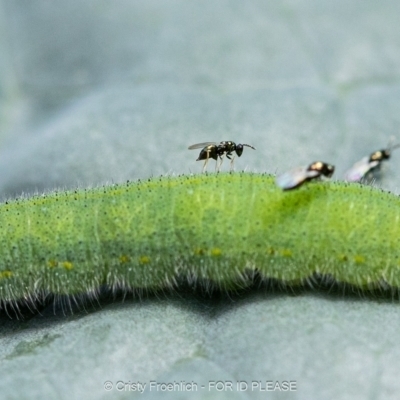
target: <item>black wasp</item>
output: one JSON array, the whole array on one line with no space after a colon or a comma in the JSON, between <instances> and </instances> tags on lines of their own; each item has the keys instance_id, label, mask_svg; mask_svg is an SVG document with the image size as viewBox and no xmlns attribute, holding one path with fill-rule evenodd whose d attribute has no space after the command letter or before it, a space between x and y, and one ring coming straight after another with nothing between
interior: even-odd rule
<instances>
[{"instance_id":1,"label":"black wasp","mask_svg":"<svg viewBox=\"0 0 400 400\"><path fill-rule=\"evenodd\" d=\"M231 171L233 170L233 166L234 156L233 152L237 152L236 153L239 158L242 155L244 146L249 147L255 150L253 146L246 144L241 144L230 141L223 141L218 144L217 142L207 142L199 143L189 146L188 149L197 149L202 148L202 149L196 161L205 160L202 172L204 172L210 158L216 160L216 171L220 170L223 160L224 154L231 162ZM218 156L220 158L220 162L218 166Z\"/></svg>"},{"instance_id":2,"label":"black wasp","mask_svg":"<svg viewBox=\"0 0 400 400\"><path fill-rule=\"evenodd\" d=\"M361 180L376 176L376 173L379 171L383 161L387 160L390 158L392 150L400 147L400 144L394 145L390 143L394 140L391 140L388 145L387 149L378 150L363 158L352 166L345 174L345 180L351 182L360 182Z\"/></svg>"},{"instance_id":3,"label":"black wasp","mask_svg":"<svg viewBox=\"0 0 400 400\"><path fill-rule=\"evenodd\" d=\"M276 184L284 190L289 190L294 189L299 187L306 182L315 179L319 178L323 176L329 178L333 175L335 168L333 165L325 163L320 161L316 161L306 167L299 167L292 170L288 171L281 175L276 178Z\"/></svg>"}]
</instances>

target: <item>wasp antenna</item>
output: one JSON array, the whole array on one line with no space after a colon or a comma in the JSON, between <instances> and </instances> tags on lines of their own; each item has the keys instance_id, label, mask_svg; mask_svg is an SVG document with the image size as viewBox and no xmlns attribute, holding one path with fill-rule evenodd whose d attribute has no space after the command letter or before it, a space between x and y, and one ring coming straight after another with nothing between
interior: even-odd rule
<instances>
[{"instance_id":1,"label":"wasp antenna","mask_svg":"<svg viewBox=\"0 0 400 400\"><path fill-rule=\"evenodd\" d=\"M395 144L397 145L390 146L390 150L392 150L396 149L400 147L400 143Z\"/></svg>"},{"instance_id":2,"label":"wasp antenna","mask_svg":"<svg viewBox=\"0 0 400 400\"><path fill-rule=\"evenodd\" d=\"M396 137L393 135L391 135L388 142L387 146L387 150L390 152L395 149L400 147L400 143L394 144L396 140Z\"/></svg>"},{"instance_id":3,"label":"wasp antenna","mask_svg":"<svg viewBox=\"0 0 400 400\"><path fill-rule=\"evenodd\" d=\"M241 144L244 146L249 147L255 150L256 150L256 148L250 145L246 144Z\"/></svg>"}]
</instances>

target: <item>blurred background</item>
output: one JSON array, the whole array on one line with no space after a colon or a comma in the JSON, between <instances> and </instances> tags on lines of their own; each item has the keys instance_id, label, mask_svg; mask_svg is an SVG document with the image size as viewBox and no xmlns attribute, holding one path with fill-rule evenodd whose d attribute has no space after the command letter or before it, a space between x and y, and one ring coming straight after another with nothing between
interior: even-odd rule
<instances>
[{"instance_id":1,"label":"blurred background","mask_svg":"<svg viewBox=\"0 0 400 400\"><path fill-rule=\"evenodd\" d=\"M163 174L201 172L201 163L195 163L199 151L188 151L187 147L196 142L231 140L256 146L257 153L247 149L236 163L237 170L278 172L319 159L333 163L337 168L336 178L341 180L345 170L364 155L386 146L390 135L398 135L399 115L400 32L397 28L397 17L400 5L390 0L380 2L355 0L330 2L317 0L251 1L222 0L217 2L173 0L121 0L117 3L103 0L80 1L0 0L0 171L0 192L3 196L55 187L70 187ZM400 166L400 155L391 160L391 167L385 177L385 186L396 191L400 181L393 172Z\"/></svg>"},{"instance_id":2,"label":"blurred background","mask_svg":"<svg viewBox=\"0 0 400 400\"><path fill-rule=\"evenodd\" d=\"M400 141L400 3L395 0L247 0L120 0L116 1L96 0L0 0L0 196L5 197L51 189L93 185L166 174L199 173L203 164L195 161L199 153L186 147L197 142L231 140L256 146L256 151L246 148L235 164L236 170L278 172L319 159L336 165L335 179L342 179L344 171L363 156L386 146L392 134ZM395 399L400 390L398 377L400 353L398 341L400 303L393 301L308 293L292 298L287 295L255 291L238 298L209 299L177 295L170 298L107 304L100 310L54 317L52 306L28 321L0 320L0 356L3 368L0 392L8 398L110 398L118 395L103 390L103 381L196 380L222 379L241 380L297 380L297 393L273 393L271 398L288 399ZM380 186L398 193L400 186L400 150L387 164ZM266 393L202 393L197 398L264 398ZM120 398L140 396L136 393L117 393ZM172 393L174 399L186 398L187 394ZM226 160L222 169L229 170Z\"/></svg>"}]
</instances>

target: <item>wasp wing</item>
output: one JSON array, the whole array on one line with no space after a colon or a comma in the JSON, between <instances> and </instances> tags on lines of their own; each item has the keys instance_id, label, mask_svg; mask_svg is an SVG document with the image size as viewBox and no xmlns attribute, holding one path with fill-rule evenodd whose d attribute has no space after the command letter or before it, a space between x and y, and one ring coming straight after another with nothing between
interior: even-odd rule
<instances>
[{"instance_id":1,"label":"wasp wing","mask_svg":"<svg viewBox=\"0 0 400 400\"><path fill-rule=\"evenodd\" d=\"M204 142L200 143L194 144L188 147L188 149L193 150L191 149L196 149L203 148L210 145L215 145L218 143L216 142Z\"/></svg>"},{"instance_id":2,"label":"wasp wing","mask_svg":"<svg viewBox=\"0 0 400 400\"><path fill-rule=\"evenodd\" d=\"M307 167L299 167L294 169L293 169L284 173L276 178L276 184L281 188L285 190L291 189L295 188L305 182L307 179L314 178L320 175L320 172L315 170L307 170Z\"/></svg>"},{"instance_id":3,"label":"wasp wing","mask_svg":"<svg viewBox=\"0 0 400 400\"><path fill-rule=\"evenodd\" d=\"M353 165L345 174L345 180L349 182L358 182L362 180L368 173L369 172L379 164L379 161L374 161L370 162L369 160L369 156L367 156L362 159Z\"/></svg>"}]
</instances>

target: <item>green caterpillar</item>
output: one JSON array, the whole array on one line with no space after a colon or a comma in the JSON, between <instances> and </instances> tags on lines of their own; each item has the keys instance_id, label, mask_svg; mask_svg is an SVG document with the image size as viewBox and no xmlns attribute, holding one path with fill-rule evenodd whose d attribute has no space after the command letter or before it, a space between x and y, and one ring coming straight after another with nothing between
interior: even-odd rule
<instances>
[{"instance_id":1,"label":"green caterpillar","mask_svg":"<svg viewBox=\"0 0 400 400\"><path fill-rule=\"evenodd\" d=\"M256 275L266 279L275 279L289 286L302 284L315 274L363 289L388 286L400 288L400 200L397 196L369 186L339 182L311 183L293 192L284 192L275 185L273 176L265 174L241 173L221 173L171 177L153 178L149 180L90 189L50 193L6 202L0 205L0 302L3 307L21 302L34 303L39 296L94 294L104 285L111 289L134 290L155 290L174 287L182 280L193 282L201 281L228 290L249 285Z\"/></svg>"}]
</instances>

